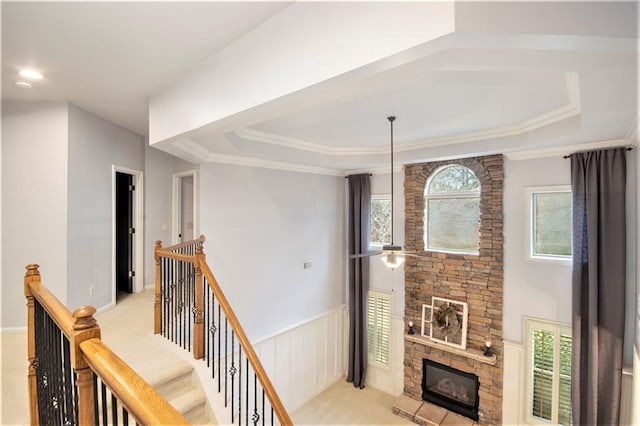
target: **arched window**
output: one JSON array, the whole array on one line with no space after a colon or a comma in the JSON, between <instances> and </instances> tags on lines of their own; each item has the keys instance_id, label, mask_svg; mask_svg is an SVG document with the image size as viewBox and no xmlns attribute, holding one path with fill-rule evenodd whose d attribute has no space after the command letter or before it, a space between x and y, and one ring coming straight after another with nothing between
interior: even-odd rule
<instances>
[{"instance_id":1,"label":"arched window","mask_svg":"<svg viewBox=\"0 0 640 426\"><path fill-rule=\"evenodd\" d=\"M459 165L450 165L438 169L429 179L425 187L425 230L424 241L425 250L477 254L479 250L480 194L481 185L474 173L469 168Z\"/></svg>"}]
</instances>

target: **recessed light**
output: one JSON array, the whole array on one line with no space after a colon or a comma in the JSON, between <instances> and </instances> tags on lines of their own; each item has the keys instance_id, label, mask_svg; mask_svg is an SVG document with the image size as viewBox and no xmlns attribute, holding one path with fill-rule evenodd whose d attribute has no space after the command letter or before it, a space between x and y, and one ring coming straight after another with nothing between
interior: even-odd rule
<instances>
[{"instance_id":1,"label":"recessed light","mask_svg":"<svg viewBox=\"0 0 640 426\"><path fill-rule=\"evenodd\" d=\"M25 78L34 79L42 79L43 75L37 71L30 69L19 70L19 75Z\"/></svg>"},{"instance_id":2,"label":"recessed light","mask_svg":"<svg viewBox=\"0 0 640 426\"><path fill-rule=\"evenodd\" d=\"M15 86L19 88L23 88L28 89L32 87L33 86L29 83L24 81L16 81L15 84Z\"/></svg>"}]
</instances>

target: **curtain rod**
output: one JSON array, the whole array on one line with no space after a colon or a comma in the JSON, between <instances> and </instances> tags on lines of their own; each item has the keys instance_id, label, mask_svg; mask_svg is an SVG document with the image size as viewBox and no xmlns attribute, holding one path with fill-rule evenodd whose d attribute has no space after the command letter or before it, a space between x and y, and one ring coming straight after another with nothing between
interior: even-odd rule
<instances>
[{"instance_id":1,"label":"curtain rod","mask_svg":"<svg viewBox=\"0 0 640 426\"><path fill-rule=\"evenodd\" d=\"M626 146L625 151L630 151L634 149L634 147L627 147ZM574 155L572 154L568 155L563 156L563 159L567 159L571 157L571 155Z\"/></svg>"},{"instance_id":2,"label":"curtain rod","mask_svg":"<svg viewBox=\"0 0 640 426\"><path fill-rule=\"evenodd\" d=\"M367 175L372 176L374 175L370 173ZM349 176L345 176L345 179L348 179Z\"/></svg>"}]
</instances>

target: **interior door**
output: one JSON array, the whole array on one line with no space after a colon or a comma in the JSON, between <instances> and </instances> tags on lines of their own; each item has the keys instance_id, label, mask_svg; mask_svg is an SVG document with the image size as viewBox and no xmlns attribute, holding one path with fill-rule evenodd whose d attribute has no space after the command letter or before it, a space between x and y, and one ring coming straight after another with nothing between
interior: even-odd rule
<instances>
[{"instance_id":1,"label":"interior door","mask_svg":"<svg viewBox=\"0 0 640 426\"><path fill-rule=\"evenodd\" d=\"M116 204L115 208L116 216L115 242L116 246L116 287L118 291L129 293L133 293L133 280L135 276L134 265L134 238L135 230L133 220L133 197L135 188L132 175L124 173L116 172Z\"/></svg>"},{"instance_id":2,"label":"interior door","mask_svg":"<svg viewBox=\"0 0 640 426\"><path fill-rule=\"evenodd\" d=\"M193 207L194 201L194 194L193 175L180 177L180 242L190 241L194 239L194 211Z\"/></svg>"}]
</instances>

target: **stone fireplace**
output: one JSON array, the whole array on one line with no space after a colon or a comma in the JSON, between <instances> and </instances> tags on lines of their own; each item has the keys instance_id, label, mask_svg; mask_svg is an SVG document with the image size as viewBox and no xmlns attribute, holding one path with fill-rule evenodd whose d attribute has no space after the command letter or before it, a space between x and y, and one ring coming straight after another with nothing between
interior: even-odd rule
<instances>
[{"instance_id":1,"label":"stone fireplace","mask_svg":"<svg viewBox=\"0 0 640 426\"><path fill-rule=\"evenodd\" d=\"M454 299L468 303L468 324L465 349L457 348L441 344L419 334L405 336L404 374L404 397L423 403L423 364L425 359L476 376L478 381L477 422L481 424L501 424L502 412L503 343L502 338L503 288L503 159L501 155L488 156L410 165L405 166L405 246L407 250L420 252L422 258L408 257L405 266L405 320L419 324L422 319L422 305L430 302L435 297ZM481 183L480 202L479 254L475 255L424 251L424 193L426 182L430 175L441 167L449 164L460 164L472 170ZM492 344L493 356L484 356L485 342L489 338Z\"/></svg>"}]
</instances>

